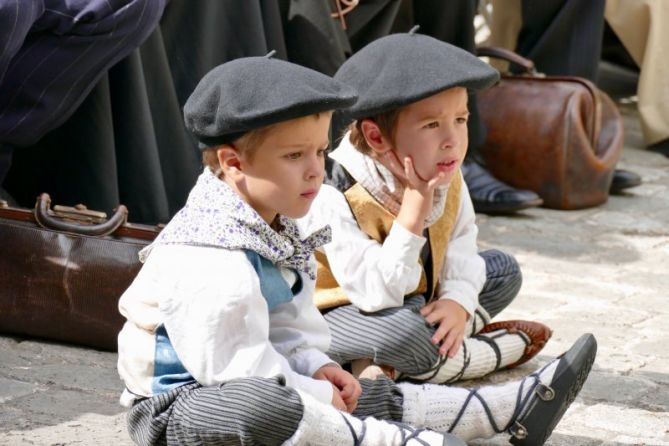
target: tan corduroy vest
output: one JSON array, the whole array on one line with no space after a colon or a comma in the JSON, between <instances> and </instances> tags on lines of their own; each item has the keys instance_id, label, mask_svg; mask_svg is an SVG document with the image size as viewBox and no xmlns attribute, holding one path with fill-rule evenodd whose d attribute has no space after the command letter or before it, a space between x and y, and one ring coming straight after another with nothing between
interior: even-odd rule
<instances>
[{"instance_id":1,"label":"tan corduroy vest","mask_svg":"<svg viewBox=\"0 0 669 446\"><path fill-rule=\"evenodd\" d=\"M459 171L453 179L449 188L443 214L428 230L432 262L432 291L430 299L434 296L449 240L457 218L460 202L461 175ZM347 190L344 194L359 226L367 235L381 244L389 233L395 217L370 195L360 184L356 183ZM320 252L316 252L316 259L318 265L316 287L314 295L314 303L321 310L351 303L331 273L326 256ZM423 270L417 289L408 295L423 294L428 290L426 275Z\"/></svg>"}]
</instances>

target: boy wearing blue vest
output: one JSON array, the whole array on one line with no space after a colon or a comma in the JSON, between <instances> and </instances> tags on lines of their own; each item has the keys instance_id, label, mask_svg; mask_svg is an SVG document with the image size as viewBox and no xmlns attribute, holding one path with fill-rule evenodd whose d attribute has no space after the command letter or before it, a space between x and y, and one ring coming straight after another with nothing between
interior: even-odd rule
<instances>
[{"instance_id":1,"label":"boy wearing blue vest","mask_svg":"<svg viewBox=\"0 0 669 446\"><path fill-rule=\"evenodd\" d=\"M307 234L300 231L294 220L307 214L324 178L324 160L331 110L352 105L356 95L331 77L283 61L259 57L234 60L215 68L202 79L184 107L186 125L200 141L206 166L183 207L148 248L139 253L144 267L119 302L120 312L128 319L119 335L118 368L126 387L120 401L129 408L128 429L133 442L142 445L218 445L375 446L464 445L450 431L464 439L490 437L496 431L480 421L490 416L498 430L533 429L528 441L548 435L582 385L595 353L594 339L584 336L564 356L522 380L502 386L471 390L396 384L387 378L359 381L325 355L331 341L327 324L312 302L316 267L313 250L330 240L328 226Z\"/></svg>"}]
</instances>

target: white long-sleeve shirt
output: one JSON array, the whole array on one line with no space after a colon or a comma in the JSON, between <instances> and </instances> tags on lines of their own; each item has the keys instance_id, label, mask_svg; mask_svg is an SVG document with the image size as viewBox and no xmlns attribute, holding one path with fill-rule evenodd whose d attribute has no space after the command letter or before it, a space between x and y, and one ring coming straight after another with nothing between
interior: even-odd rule
<instances>
[{"instance_id":1,"label":"white long-sleeve shirt","mask_svg":"<svg viewBox=\"0 0 669 446\"><path fill-rule=\"evenodd\" d=\"M371 312L403 305L404 297L416 289L420 280L422 269L419 259L421 250L426 241L425 237L415 235L395 221L384 243L377 242L360 229L344 195L333 187L325 185L321 189L308 215L297 222L307 232L328 223L332 229L332 241L320 248L325 253L333 275L353 305L364 311ZM477 240L478 229L475 223L475 214L466 184L462 182L457 220L448 243L446 254L440 274L436 296L440 299L451 299L459 304L472 316L478 304L478 297L486 278L485 261L478 255Z\"/></svg>"},{"instance_id":2,"label":"white long-sleeve shirt","mask_svg":"<svg viewBox=\"0 0 669 446\"><path fill-rule=\"evenodd\" d=\"M279 305L271 311L262 295L258 275L243 251L187 245L159 245L154 247L136 279L120 299L119 308L127 320L119 336L119 351L118 370L128 389L121 398L122 404L129 405L136 396L148 397L165 390L159 375L166 370L160 363L157 329L163 326L169 335L169 341L188 377L206 386L223 383L233 378L285 376L287 385L310 394L324 403L331 403L333 386L328 382L311 378L315 370L332 361L323 353L329 348L330 334L326 322L312 303L314 281L301 272L302 288L292 301ZM281 275L291 287L298 277L293 270L281 269Z\"/></svg>"}]
</instances>

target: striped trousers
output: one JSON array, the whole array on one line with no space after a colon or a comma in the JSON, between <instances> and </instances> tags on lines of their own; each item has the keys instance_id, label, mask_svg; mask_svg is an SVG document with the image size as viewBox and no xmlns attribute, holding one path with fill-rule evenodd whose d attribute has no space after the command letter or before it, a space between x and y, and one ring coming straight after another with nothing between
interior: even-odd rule
<instances>
[{"instance_id":1,"label":"striped trousers","mask_svg":"<svg viewBox=\"0 0 669 446\"><path fill-rule=\"evenodd\" d=\"M137 445L203 445L232 446L281 445L294 434L303 416L303 406L299 395L294 389L285 386L282 377L268 378L251 377L233 380L218 386L203 387L198 384L185 385L169 392L140 401L131 408L127 416L128 430L131 438ZM353 415L361 418L372 417L385 420L401 421L403 398L401 390L390 380L383 378L375 380L360 380L363 391Z\"/></svg>"},{"instance_id":2,"label":"striped trousers","mask_svg":"<svg viewBox=\"0 0 669 446\"><path fill-rule=\"evenodd\" d=\"M331 330L332 340L328 356L339 363L344 364L356 359L368 358L379 364L388 365L405 374L418 375L432 369L439 358L438 347L430 342L435 328L428 325L419 311L425 304L425 298L421 296L414 296L405 300L404 306L387 309L372 313L363 313L351 304L335 308L324 315ZM489 250L480 253L486 264L486 281L479 297L479 304L493 317L503 310L515 297L519 291L522 283L522 277L518 263L512 256L497 250Z\"/></svg>"}]
</instances>

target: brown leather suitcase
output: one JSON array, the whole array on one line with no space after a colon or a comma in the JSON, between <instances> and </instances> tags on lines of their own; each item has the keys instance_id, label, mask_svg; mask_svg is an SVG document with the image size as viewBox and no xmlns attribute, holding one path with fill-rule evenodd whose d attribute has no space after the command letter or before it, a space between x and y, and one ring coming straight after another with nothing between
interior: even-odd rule
<instances>
[{"instance_id":1,"label":"brown leather suitcase","mask_svg":"<svg viewBox=\"0 0 669 446\"><path fill-rule=\"evenodd\" d=\"M480 48L477 55L499 58L517 63L527 71L522 75L503 75L498 85L478 94L478 103L482 121L488 129L487 139L480 149L486 164L495 177L515 187L535 191L544 201L544 206L557 209L577 209L598 205L607 201L614 170L623 148L623 121L615 105L607 95L586 79L566 76L544 76L536 73L532 62L510 51L497 48Z\"/></svg>"},{"instance_id":2,"label":"brown leather suitcase","mask_svg":"<svg viewBox=\"0 0 669 446\"><path fill-rule=\"evenodd\" d=\"M137 253L155 237L161 228L127 223L127 209L121 204L109 220L104 213L91 211L80 205L73 208L55 206L51 210L49 196L43 193L38 199L34 210L13 208L0 201L0 306L0 333L36 337L108 350L117 350L116 338L124 321L117 308L119 298L135 277L141 265Z\"/></svg>"}]
</instances>

